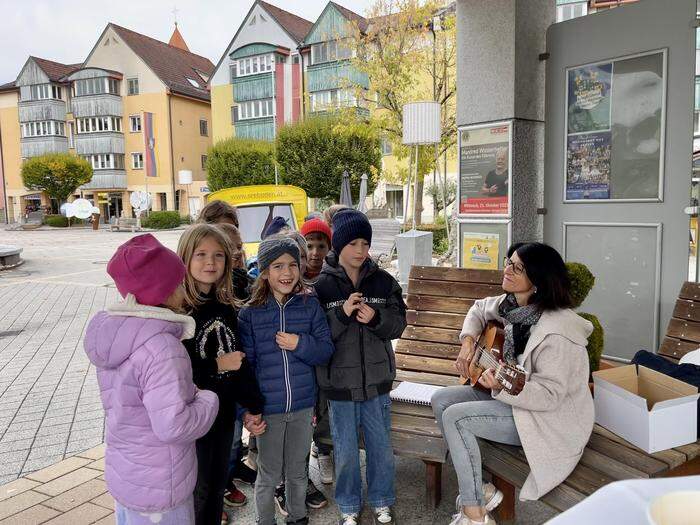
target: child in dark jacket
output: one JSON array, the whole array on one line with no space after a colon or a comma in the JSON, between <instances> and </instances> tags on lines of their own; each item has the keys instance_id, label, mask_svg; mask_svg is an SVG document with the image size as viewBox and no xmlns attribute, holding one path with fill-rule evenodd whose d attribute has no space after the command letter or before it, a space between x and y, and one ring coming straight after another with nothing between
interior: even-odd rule
<instances>
[{"instance_id":1,"label":"child in dark jacket","mask_svg":"<svg viewBox=\"0 0 700 525\"><path fill-rule=\"evenodd\" d=\"M219 398L219 412L211 430L197 442L198 475L195 490L195 517L197 525L211 525L220 521L225 522L223 512L223 497L228 475L228 467L235 425L237 403L246 409L247 428L255 435L265 430L261 417L263 399L251 368L244 359L238 336L237 312L232 291L231 277L232 263L229 242L220 229L208 224L197 224L183 233L178 246L178 254L186 265L185 293L187 307L196 324L194 338L183 341L192 362L194 381L199 388L215 391Z\"/></svg>"},{"instance_id":2,"label":"child in dark jacket","mask_svg":"<svg viewBox=\"0 0 700 525\"><path fill-rule=\"evenodd\" d=\"M287 237L264 239L259 246L258 259L260 274L254 285L250 302L240 311L239 326L243 347L249 362L254 369L265 401L263 412L266 431L257 438L258 454L258 475L255 486L256 524L270 525L275 523L274 489L281 480L286 482L287 523L307 523L305 500L307 488L307 458L313 430L312 421L316 392L314 366L328 362L334 350L325 316L316 298L305 293L300 277L300 253L297 243Z\"/></svg>"},{"instance_id":3,"label":"child in dark jacket","mask_svg":"<svg viewBox=\"0 0 700 525\"><path fill-rule=\"evenodd\" d=\"M382 524L394 523L393 506L395 502L394 481L394 463L390 432L391 422L391 403L389 395L395 376L395 360L391 341L401 336L406 324L406 310L400 286L392 276L380 269L368 256L372 235L371 225L363 213L351 209L339 211L333 218L332 252L328 255L319 280L314 285L320 302L326 312L336 350L329 365L316 367L319 384L329 400L330 421L335 460L336 485L335 498L341 514L339 525L356 525L362 506L362 489L359 454L359 427L363 432L367 462L368 503L373 509L375 522Z\"/></svg>"}]
</instances>

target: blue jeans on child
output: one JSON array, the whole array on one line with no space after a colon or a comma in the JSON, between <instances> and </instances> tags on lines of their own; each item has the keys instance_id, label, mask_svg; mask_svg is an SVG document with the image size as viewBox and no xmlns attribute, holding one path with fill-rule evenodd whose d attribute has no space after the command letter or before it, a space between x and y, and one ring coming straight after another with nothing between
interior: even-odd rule
<instances>
[{"instance_id":1,"label":"blue jeans on child","mask_svg":"<svg viewBox=\"0 0 700 525\"><path fill-rule=\"evenodd\" d=\"M157 512L143 512L126 508L115 501L115 520L117 525L152 525L157 523L159 525L194 525L195 521L194 516L194 509L193 496L191 496L179 505L173 508Z\"/></svg>"},{"instance_id":2,"label":"blue jeans on child","mask_svg":"<svg viewBox=\"0 0 700 525\"><path fill-rule=\"evenodd\" d=\"M366 457L367 497L369 505L373 508L393 505L395 501L394 476L394 459L391 441L391 401L389 395L384 394L363 402L331 400L329 404L330 422L334 453L336 481L335 499L341 513L360 513L362 506L362 481L360 468L359 447L360 427L364 438Z\"/></svg>"},{"instance_id":3,"label":"blue jeans on child","mask_svg":"<svg viewBox=\"0 0 700 525\"><path fill-rule=\"evenodd\" d=\"M232 483L236 467L237 466L242 445L242 434L243 426L242 419L238 418L235 422L233 441L231 449L231 454L229 464L228 485Z\"/></svg>"}]
</instances>

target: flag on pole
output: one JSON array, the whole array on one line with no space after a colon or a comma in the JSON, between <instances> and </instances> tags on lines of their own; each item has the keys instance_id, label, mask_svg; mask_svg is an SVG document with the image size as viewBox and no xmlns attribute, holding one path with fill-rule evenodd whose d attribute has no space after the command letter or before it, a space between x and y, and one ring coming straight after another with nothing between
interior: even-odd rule
<instances>
[{"instance_id":1,"label":"flag on pole","mask_svg":"<svg viewBox=\"0 0 700 525\"><path fill-rule=\"evenodd\" d=\"M146 177L157 177L157 170L155 154L155 143L153 123L153 113L147 112L143 112L144 122L143 131L144 135L145 155L145 159Z\"/></svg>"}]
</instances>

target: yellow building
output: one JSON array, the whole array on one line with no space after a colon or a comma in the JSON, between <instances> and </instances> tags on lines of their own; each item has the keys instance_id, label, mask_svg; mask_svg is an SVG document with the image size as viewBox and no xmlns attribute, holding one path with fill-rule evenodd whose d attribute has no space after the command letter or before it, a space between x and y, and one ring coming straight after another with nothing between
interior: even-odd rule
<instances>
[{"instance_id":1,"label":"yellow building","mask_svg":"<svg viewBox=\"0 0 700 525\"><path fill-rule=\"evenodd\" d=\"M148 191L152 197L154 210L179 210L182 214L197 213L207 192L205 163L207 151L211 144L210 130L211 112L209 93L206 84L215 66L208 60L189 51L177 27L168 44L111 23L104 30L85 60L81 64L66 65L30 56L15 82L0 86L0 134L7 209L10 221L17 221L27 210L51 204L46 196L23 187L20 172L22 159L50 152L71 152L90 161L95 172L92 181L78 189L76 194L92 200L99 207L105 220L123 213L131 217L130 193L134 191ZM179 185L179 172L191 172L192 184ZM153 163L148 163L149 141L153 138ZM152 137L148 133L147 120L152 120Z\"/></svg>"}]
</instances>

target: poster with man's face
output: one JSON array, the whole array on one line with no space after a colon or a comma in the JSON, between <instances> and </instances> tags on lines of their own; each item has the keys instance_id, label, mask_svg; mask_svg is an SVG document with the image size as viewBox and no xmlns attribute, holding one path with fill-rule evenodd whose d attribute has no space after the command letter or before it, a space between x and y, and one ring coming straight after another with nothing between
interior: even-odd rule
<instances>
[{"instance_id":1,"label":"poster with man's face","mask_svg":"<svg viewBox=\"0 0 700 525\"><path fill-rule=\"evenodd\" d=\"M461 130L460 167L460 205L459 210L461 214L507 215L510 189L509 167L510 163L509 140L509 125L498 124L476 129Z\"/></svg>"}]
</instances>

